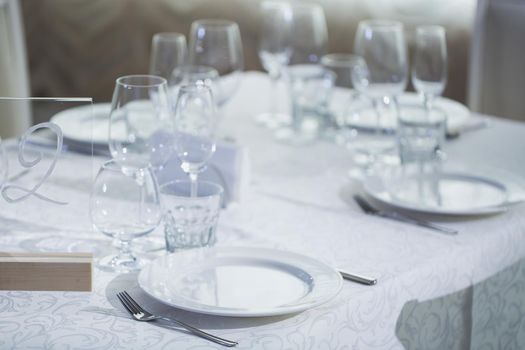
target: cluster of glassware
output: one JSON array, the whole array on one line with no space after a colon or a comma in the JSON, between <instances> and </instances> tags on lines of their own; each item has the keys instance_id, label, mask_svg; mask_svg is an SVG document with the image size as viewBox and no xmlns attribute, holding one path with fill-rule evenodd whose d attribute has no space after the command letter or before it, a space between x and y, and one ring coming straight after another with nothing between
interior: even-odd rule
<instances>
[{"instance_id":1,"label":"cluster of glassware","mask_svg":"<svg viewBox=\"0 0 525 350\"><path fill-rule=\"evenodd\" d=\"M429 160L437 155L444 137L446 117L442 111L434 107L434 97L441 95L446 84L447 68L447 57L444 27L432 25L418 26L415 31L415 49L412 67L412 83L423 98L423 102L417 105L405 105L399 102L399 98L406 89L409 71L407 47L404 28L400 22L392 21L368 20L359 23L354 42L354 54L326 54L328 38L324 12L320 6L312 4L291 4L271 1L262 3L261 8L262 23L259 44L259 54L262 65L268 72L273 85L271 90L275 95L275 83L279 77L285 77L288 83L292 103L291 118L275 112L276 101L271 101L272 111L256 117L257 122L270 128L276 128L276 139L293 144L303 144L321 137L344 139L347 146L353 150L356 160L363 163L368 171L390 155L404 163ZM330 99L335 87L352 89L350 101L345 101L345 110L336 112L330 109Z\"/></svg>"},{"instance_id":2,"label":"cluster of glassware","mask_svg":"<svg viewBox=\"0 0 525 350\"><path fill-rule=\"evenodd\" d=\"M117 79L112 100L110 120L109 143L112 159L101 167L95 180L90 203L90 217L95 228L114 239L114 245L120 249L118 254L100 259L99 266L105 270L124 272L140 269L144 263L133 254L131 240L152 233L164 220L167 248L170 252L177 248L212 245L215 241L215 230L222 201L222 189L219 185L198 181L198 176L215 151L215 137L217 126L217 116L216 105L222 106L234 93L239 83L239 74L243 68L242 46L238 26L234 22L219 20L199 20L192 24L189 50L184 35L176 33L160 33L153 36L150 75L130 75ZM176 154L184 171L188 174L189 180L181 180L159 185L155 173L164 166L172 154Z\"/></svg>"}]
</instances>

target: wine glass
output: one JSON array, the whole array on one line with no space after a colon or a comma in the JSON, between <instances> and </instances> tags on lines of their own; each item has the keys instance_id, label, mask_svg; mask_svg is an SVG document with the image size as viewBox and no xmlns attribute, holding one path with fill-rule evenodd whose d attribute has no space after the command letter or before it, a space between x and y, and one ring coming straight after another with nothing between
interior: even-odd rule
<instances>
[{"instance_id":1,"label":"wine glass","mask_svg":"<svg viewBox=\"0 0 525 350\"><path fill-rule=\"evenodd\" d=\"M174 105L176 102L180 87L184 85L189 85L199 83L199 82L209 86L212 90L214 97L218 92L217 87L219 75L216 69L208 66L200 66L187 65L175 68L168 82L169 89L172 97L171 101Z\"/></svg>"},{"instance_id":2,"label":"wine glass","mask_svg":"<svg viewBox=\"0 0 525 350\"><path fill-rule=\"evenodd\" d=\"M292 52L291 45L292 7L287 3L271 1L263 1L260 9L261 17L261 25L258 50L260 60L263 67L269 74L271 83L270 94L270 98L271 111L257 116L256 121L268 127L274 127L289 121L290 117L284 114L276 113L277 85L278 80L282 73L283 68L288 64Z\"/></svg>"},{"instance_id":3,"label":"wine glass","mask_svg":"<svg viewBox=\"0 0 525 350\"><path fill-rule=\"evenodd\" d=\"M326 21L323 8L315 4L295 4L292 6L293 22L291 32L291 39L292 53L290 59L290 65L303 64L315 64L319 63L322 56L326 53L328 42L328 35Z\"/></svg>"},{"instance_id":4,"label":"wine glass","mask_svg":"<svg viewBox=\"0 0 525 350\"><path fill-rule=\"evenodd\" d=\"M208 66L217 70L219 74L218 85L218 90L215 97L218 105L222 106L237 90L240 80L240 74L244 67L244 63L241 38L239 28L235 22L217 19L205 19L192 22L189 46L188 59L190 65L204 66Z\"/></svg>"},{"instance_id":5,"label":"wine glass","mask_svg":"<svg viewBox=\"0 0 525 350\"><path fill-rule=\"evenodd\" d=\"M152 232L159 224L162 216L157 183L150 168L141 168L137 173L130 175L123 173L121 165L111 160L102 165L95 179L90 198L90 218L94 228L106 235L113 238L119 250L118 254L105 257L99 261L98 266L104 270L120 272L128 272L140 269L144 264L132 254L131 247L131 241L138 237L144 236Z\"/></svg>"},{"instance_id":6,"label":"wine glass","mask_svg":"<svg viewBox=\"0 0 525 350\"><path fill-rule=\"evenodd\" d=\"M185 36L179 33L172 32L156 33L152 39L152 45L150 61L150 67L149 71L150 75L154 75L162 77L167 80L169 79L174 69L184 64L185 62L187 53L186 40Z\"/></svg>"},{"instance_id":7,"label":"wine glass","mask_svg":"<svg viewBox=\"0 0 525 350\"><path fill-rule=\"evenodd\" d=\"M206 163L215 151L216 114L214 101L210 87L200 82L196 84L181 86L175 109L175 138L175 150L181 162L181 167L189 176L191 183L191 195L195 196L197 192L197 178L199 173L203 171Z\"/></svg>"},{"instance_id":8,"label":"wine glass","mask_svg":"<svg viewBox=\"0 0 525 350\"><path fill-rule=\"evenodd\" d=\"M373 153L382 153L394 148L395 144L394 139L383 137L392 135L392 129L386 126L388 121L386 117L392 109L398 110L396 97L404 91L407 83L407 50L402 23L394 21L384 21L368 20L359 22L354 44L354 52L364 60L361 65L356 66L352 76L352 81L354 88L371 99L376 119L375 125L372 129L376 134L370 146Z\"/></svg>"},{"instance_id":9,"label":"wine glass","mask_svg":"<svg viewBox=\"0 0 525 350\"><path fill-rule=\"evenodd\" d=\"M442 26L432 25L425 25L416 27L416 40L412 73L412 82L416 90L423 96L425 106L429 112L432 108L434 99L442 94L445 88L447 77L447 56L445 30Z\"/></svg>"},{"instance_id":10,"label":"wine glass","mask_svg":"<svg viewBox=\"0 0 525 350\"><path fill-rule=\"evenodd\" d=\"M150 166L161 167L168 159L172 151L172 134L168 130L172 129L172 120L166 80L158 76L144 75L129 75L117 79L112 101L112 106L110 114L109 143L110 152L114 160L122 166L123 171L130 173Z\"/></svg>"}]
</instances>

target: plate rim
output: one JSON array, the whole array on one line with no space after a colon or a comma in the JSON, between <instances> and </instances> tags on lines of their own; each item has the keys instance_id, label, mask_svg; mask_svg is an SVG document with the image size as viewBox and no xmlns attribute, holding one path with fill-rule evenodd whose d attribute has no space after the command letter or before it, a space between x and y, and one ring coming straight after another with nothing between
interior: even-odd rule
<instances>
[{"instance_id":1,"label":"plate rim","mask_svg":"<svg viewBox=\"0 0 525 350\"><path fill-rule=\"evenodd\" d=\"M159 257L153 261L141 270L137 278L138 285L145 293L161 303L186 311L209 315L231 317L265 317L291 314L301 312L321 305L335 298L340 292L343 285L343 281L342 277L336 269L325 263L310 256L292 251L264 247L242 246L220 246L218 247L208 247L192 249L173 253ZM261 309L244 310L225 308L218 308L215 310L204 310L197 307L182 305L164 300L157 296L144 285L144 276L147 270L151 268L157 262L164 259L168 259L178 253L187 254L195 253L199 249L226 251L233 251L241 254L236 258L248 257L249 251L266 252L265 259L271 262L283 262L279 259L274 259L271 253L285 254L294 258L306 259L332 272L337 281L337 285L332 293L317 301L307 304L301 304L283 307L273 307ZM315 287L315 278L314 280L314 289Z\"/></svg>"},{"instance_id":2,"label":"plate rim","mask_svg":"<svg viewBox=\"0 0 525 350\"><path fill-rule=\"evenodd\" d=\"M509 207L517 203L509 201L508 187L503 183L495 179L477 174L470 174L459 171L445 171L445 173L449 175L454 174L464 177L478 178L485 182L497 184L504 188L507 196L506 200L502 204L475 208L476 209L460 209L456 210L446 209L435 209L427 207L418 207L414 204L406 203L401 201L391 200L392 196L388 194L388 198L381 194L371 189L371 180L379 178L376 176L366 178L363 184L363 189L366 194L386 205L396 208L424 214L451 216L469 216L488 215L500 213L507 211Z\"/></svg>"},{"instance_id":3,"label":"plate rim","mask_svg":"<svg viewBox=\"0 0 525 350\"><path fill-rule=\"evenodd\" d=\"M49 121L56 124L61 128L64 138L76 142L83 143L87 143L95 145L107 145L110 143L107 141L103 141L95 140L93 135L91 135L91 139L83 138L79 138L73 135L67 131L67 128L62 128L61 120L65 118L70 114L77 115L77 118L81 118L82 116L79 111L81 109L87 109L88 107L93 109L93 114L95 111L95 109L100 109L109 108L109 112L111 112L111 102L101 102L99 103L93 103L90 105L77 106L60 111L55 114L51 117ZM108 112L108 128L109 126L109 117L110 117Z\"/></svg>"}]
</instances>

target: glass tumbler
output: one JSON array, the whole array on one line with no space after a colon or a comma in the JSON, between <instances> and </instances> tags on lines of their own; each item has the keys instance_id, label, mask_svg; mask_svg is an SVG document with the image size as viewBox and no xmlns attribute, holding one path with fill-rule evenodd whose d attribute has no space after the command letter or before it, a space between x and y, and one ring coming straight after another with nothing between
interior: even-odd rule
<instances>
[{"instance_id":1,"label":"glass tumbler","mask_svg":"<svg viewBox=\"0 0 525 350\"><path fill-rule=\"evenodd\" d=\"M197 192L195 196L191 196L191 182L186 180L177 180L165 184L161 186L160 190L163 209L163 217L166 242L166 249L170 252L180 249L184 249L211 246L215 245L216 239L216 228L222 203L223 189L220 185L210 182L198 181Z\"/></svg>"},{"instance_id":2,"label":"glass tumbler","mask_svg":"<svg viewBox=\"0 0 525 350\"><path fill-rule=\"evenodd\" d=\"M308 143L318 138L321 133L329 122L328 103L335 79L335 73L326 69L319 65L309 64L295 65L289 67L290 90L292 102L292 122L291 126L278 130L276 134L277 140L282 141L286 143L298 145Z\"/></svg>"},{"instance_id":3,"label":"glass tumbler","mask_svg":"<svg viewBox=\"0 0 525 350\"><path fill-rule=\"evenodd\" d=\"M428 164L434 172L435 166L439 164L440 157L445 138L446 122L446 114L441 110L436 108L430 111L423 106L405 106L401 109L398 123L397 140L401 164L403 168L407 168L411 164L417 164L416 170L421 173L425 170L424 166Z\"/></svg>"}]
</instances>

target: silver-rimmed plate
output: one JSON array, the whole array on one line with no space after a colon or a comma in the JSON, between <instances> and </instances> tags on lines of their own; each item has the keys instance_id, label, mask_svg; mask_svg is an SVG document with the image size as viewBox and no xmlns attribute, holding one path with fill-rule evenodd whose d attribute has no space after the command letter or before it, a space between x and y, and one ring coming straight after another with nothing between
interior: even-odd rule
<instances>
[{"instance_id":1,"label":"silver-rimmed plate","mask_svg":"<svg viewBox=\"0 0 525 350\"><path fill-rule=\"evenodd\" d=\"M152 262L141 271L138 278L139 285L145 292L163 303L182 309L199 313L224 316L247 317L272 316L300 312L327 302L338 294L342 285L342 278L335 269L315 259L296 253L272 249L240 247L218 247L187 250L164 256Z\"/></svg>"},{"instance_id":2,"label":"silver-rimmed plate","mask_svg":"<svg viewBox=\"0 0 525 350\"><path fill-rule=\"evenodd\" d=\"M435 175L418 176L414 175L405 177L399 176L390 177L386 179L376 176L367 177L363 183L363 189L371 197L385 204L398 208L428 214L463 216L494 214L507 210L509 206L519 203L523 200L523 188L518 192L509 190L509 184L502 179L469 173L446 171Z\"/></svg>"}]
</instances>

